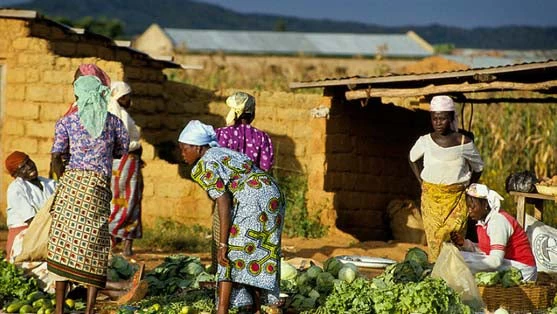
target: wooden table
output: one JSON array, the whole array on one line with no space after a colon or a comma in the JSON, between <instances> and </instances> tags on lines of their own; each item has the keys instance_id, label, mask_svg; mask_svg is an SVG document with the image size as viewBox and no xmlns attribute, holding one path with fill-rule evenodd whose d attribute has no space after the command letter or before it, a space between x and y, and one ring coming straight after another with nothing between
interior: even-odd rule
<instances>
[{"instance_id":1,"label":"wooden table","mask_svg":"<svg viewBox=\"0 0 557 314\"><path fill-rule=\"evenodd\" d=\"M525 203L533 204L535 209L534 212L534 217L542 222L543 216L543 205L545 201L550 201L557 202L557 197L549 195L542 194L536 193L527 193L511 191L509 194L514 196L517 205L516 218L520 225L524 228L525 222Z\"/></svg>"}]
</instances>

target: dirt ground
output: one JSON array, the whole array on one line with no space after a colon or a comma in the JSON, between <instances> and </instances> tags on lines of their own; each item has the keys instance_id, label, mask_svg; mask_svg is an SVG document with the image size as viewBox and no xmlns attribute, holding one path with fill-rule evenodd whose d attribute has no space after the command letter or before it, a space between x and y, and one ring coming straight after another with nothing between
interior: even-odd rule
<instances>
[{"instance_id":1,"label":"dirt ground","mask_svg":"<svg viewBox=\"0 0 557 314\"><path fill-rule=\"evenodd\" d=\"M371 241L361 242L347 234L337 230L332 230L327 237L318 239L292 238L283 238L283 243L282 248L284 257L287 261L295 258L298 262L302 259L310 259L319 264L323 262L331 256L352 255L389 258L398 261L402 260L407 250L413 247L418 247L425 249L422 245L407 243L375 241ZM147 271L151 270L163 261L166 256L178 253L199 256L204 264L210 262L210 253L191 253L186 251L170 253L166 252L155 252L147 248L142 247L134 248L133 261L145 263ZM362 272L371 276L381 273L383 269L369 269L360 269ZM7 231L0 231L0 248L4 248L6 243Z\"/></svg>"}]
</instances>

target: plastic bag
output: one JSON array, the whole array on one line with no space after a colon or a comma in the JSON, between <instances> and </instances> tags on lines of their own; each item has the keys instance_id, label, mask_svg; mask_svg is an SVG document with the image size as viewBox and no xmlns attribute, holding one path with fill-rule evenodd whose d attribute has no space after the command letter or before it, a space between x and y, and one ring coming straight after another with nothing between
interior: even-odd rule
<instances>
[{"instance_id":1,"label":"plastic bag","mask_svg":"<svg viewBox=\"0 0 557 314\"><path fill-rule=\"evenodd\" d=\"M47 257L47 249L49 237L49 233L52 220L50 213L50 209L52 206L55 194L52 194L47 200L43 206L35 216L29 226L23 238L23 248L21 253L15 257L15 262L44 261Z\"/></svg>"},{"instance_id":2,"label":"plastic bag","mask_svg":"<svg viewBox=\"0 0 557 314\"><path fill-rule=\"evenodd\" d=\"M455 290L461 297L462 302L476 310L480 310L484 305L473 275L466 264L457 247L450 243L446 242L442 245L440 253L433 268L431 275L434 278L441 278L446 282L448 286Z\"/></svg>"},{"instance_id":3,"label":"plastic bag","mask_svg":"<svg viewBox=\"0 0 557 314\"><path fill-rule=\"evenodd\" d=\"M533 172L529 171L521 171L523 172L514 173L510 175L506 178L505 184L505 188L507 192L513 191L529 193L535 192L535 185L538 181L537 177Z\"/></svg>"}]
</instances>

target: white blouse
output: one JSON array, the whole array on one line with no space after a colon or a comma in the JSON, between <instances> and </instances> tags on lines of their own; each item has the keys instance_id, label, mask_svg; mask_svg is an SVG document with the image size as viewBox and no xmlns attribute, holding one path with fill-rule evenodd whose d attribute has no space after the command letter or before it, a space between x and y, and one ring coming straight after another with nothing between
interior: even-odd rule
<instances>
[{"instance_id":1,"label":"white blouse","mask_svg":"<svg viewBox=\"0 0 557 314\"><path fill-rule=\"evenodd\" d=\"M414 162L423 157L423 163L424 167L420 175L423 180L429 183L449 185L459 183L465 183L469 181L473 172L481 172L483 169L483 162L479 153L473 142L450 147L442 147L435 143L430 134L426 134L418 139L410 151L410 160Z\"/></svg>"},{"instance_id":2,"label":"white blouse","mask_svg":"<svg viewBox=\"0 0 557 314\"><path fill-rule=\"evenodd\" d=\"M138 127L133 119L126 110L114 101L110 101L107 107L108 111L116 116L121 119L125 126L128 132L130 139L129 147L128 151L131 152L136 150L141 147L140 140L140 131Z\"/></svg>"},{"instance_id":3,"label":"white blouse","mask_svg":"<svg viewBox=\"0 0 557 314\"><path fill-rule=\"evenodd\" d=\"M26 225L26 221L34 217L44 204L47 199L53 194L57 183L53 180L39 176L38 178L43 188L43 190L28 181L18 177L8 186L7 195L7 224L8 228L20 227Z\"/></svg>"}]
</instances>

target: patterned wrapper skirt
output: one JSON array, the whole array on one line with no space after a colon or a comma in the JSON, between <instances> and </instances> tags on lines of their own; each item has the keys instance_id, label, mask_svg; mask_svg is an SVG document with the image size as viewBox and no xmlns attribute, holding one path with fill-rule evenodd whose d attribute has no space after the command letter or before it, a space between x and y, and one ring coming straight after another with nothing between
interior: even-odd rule
<instances>
[{"instance_id":1,"label":"patterned wrapper skirt","mask_svg":"<svg viewBox=\"0 0 557 314\"><path fill-rule=\"evenodd\" d=\"M435 184L423 182L422 186L421 207L423 221L429 253L429 257L431 261L435 261L439 255L442 243L446 241L450 241L450 232L455 231L465 235L467 219L468 215L465 200L465 185L461 184L445 185Z\"/></svg>"},{"instance_id":2,"label":"patterned wrapper skirt","mask_svg":"<svg viewBox=\"0 0 557 314\"><path fill-rule=\"evenodd\" d=\"M108 222L110 211L111 192L108 178L96 172L80 170L67 170L60 180L52 207L52 223L49 235L48 250L48 271L58 280L68 280L103 288L106 283L108 263L108 258L110 250L110 238Z\"/></svg>"},{"instance_id":3,"label":"patterned wrapper skirt","mask_svg":"<svg viewBox=\"0 0 557 314\"><path fill-rule=\"evenodd\" d=\"M261 288L262 304L276 304L279 299L281 241L285 210L285 200L274 180L266 174L253 174L242 186L232 191L234 195L233 207L231 215L232 225L230 229L228 243L228 257L231 263L229 267L218 266L217 276L219 281L231 281L239 284ZM244 306L253 303L245 287L233 288L230 304L234 307Z\"/></svg>"},{"instance_id":4,"label":"patterned wrapper skirt","mask_svg":"<svg viewBox=\"0 0 557 314\"><path fill-rule=\"evenodd\" d=\"M141 162L139 157L133 154L129 154L120 159L114 159L113 164L111 187L113 195L111 206L111 213L109 221L109 227L111 235L117 238L126 239L142 238L141 205L143 189L143 182L140 169L141 167Z\"/></svg>"}]
</instances>

